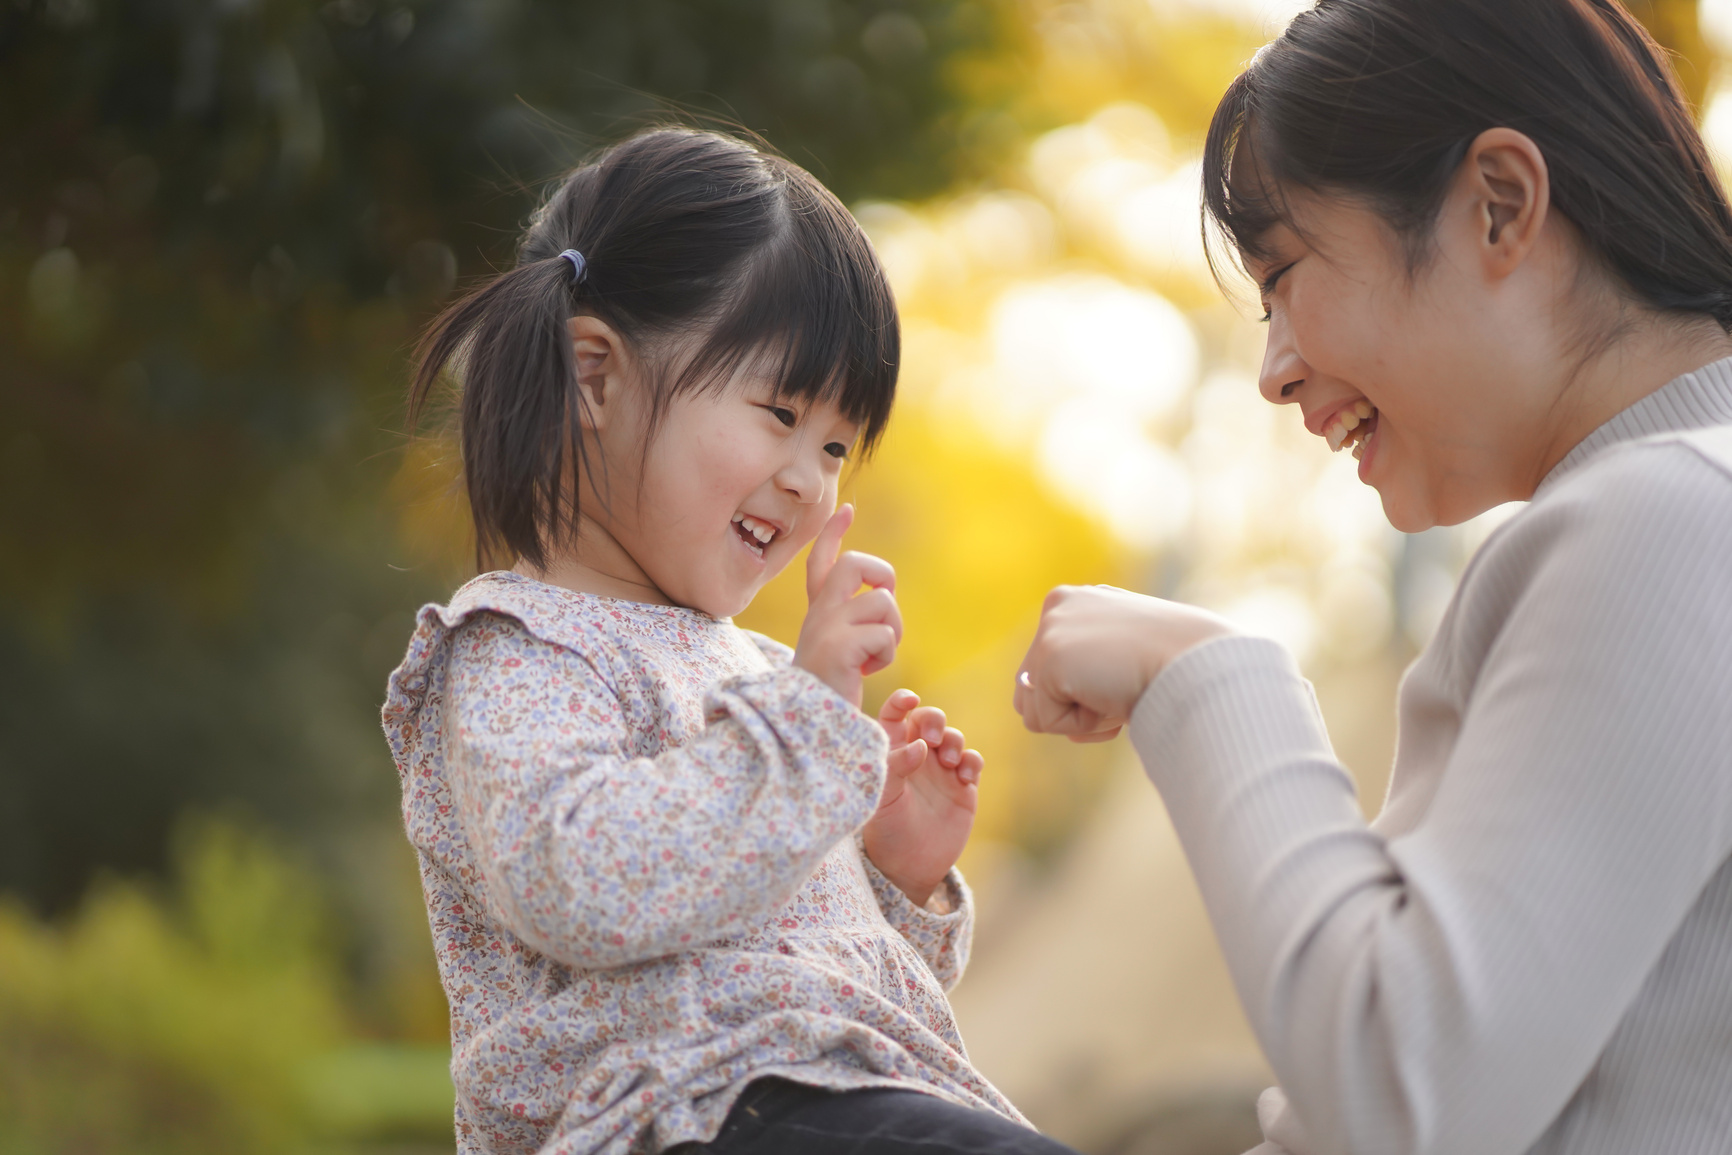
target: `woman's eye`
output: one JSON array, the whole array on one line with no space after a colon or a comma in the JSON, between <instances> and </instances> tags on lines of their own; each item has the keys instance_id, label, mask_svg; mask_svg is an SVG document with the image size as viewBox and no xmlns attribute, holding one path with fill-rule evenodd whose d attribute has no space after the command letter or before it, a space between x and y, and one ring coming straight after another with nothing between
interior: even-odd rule
<instances>
[{"instance_id":1,"label":"woman's eye","mask_svg":"<svg viewBox=\"0 0 1732 1155\"><path fill-rule=\"evenodd\" d=\"M777 406L768 406L770 410L777 420L786 427L793 428L797 422L797 414L789 408Z\"/></svg>"},{"instance_id":2,"label":"woman's eye","mask_svg":"<svg viewBox=\"0 0 1732 1155\"><path fill-rule=\"evenodd\" d=\"M1274 271L1259 286L1260 296L1264 305L1264 311L1260 321L1267 322L1272 319L1272 311L1268 301L1274 292L1277 284L1283 275L1293 267L1289 264Z\"/></svg>"},{"instance_id":3,"label":"woman's eye","mask_svg":"<svg viewBox=\"0 0 1732 1155\"><path fill-rule=\"evenodd\" d=\"M840 442L832 442L824 445L824 451L834 458L839 459L845 458L847 454L848 446Z\"/></svg>"}]
</instances>

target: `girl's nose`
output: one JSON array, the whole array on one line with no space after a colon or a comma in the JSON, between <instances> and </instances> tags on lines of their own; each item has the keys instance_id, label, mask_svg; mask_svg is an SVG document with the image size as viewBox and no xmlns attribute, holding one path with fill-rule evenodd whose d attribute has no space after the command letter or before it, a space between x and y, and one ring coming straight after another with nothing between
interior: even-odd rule
<instances>
[{"instance_id":1,"label":"girl's nose","mask_svg":"<svg viewBox=\"0 0 1732 1155\"><path fill-rule=\"evenodd\" d=\"M824 493L824 482L823 471L809 447L802 446L776 474L776 483L801 503L810 503L818 501Z\"/></svg>"},{"instance_id":2,"label":"girl's nose","mask_svg":"<svg viewBox=\"0 0 1732 1155\"><path fill-rule=\"evenodd\" d=\"M1264 398L1274 404L1294 403L1298 399L1296 395L1310 374L1310 370L1294 346L1291 330L1282 311L1276 311L1268 323L1266 348L1259 379L1259 389Z\"/></svg>"}]
</instances>

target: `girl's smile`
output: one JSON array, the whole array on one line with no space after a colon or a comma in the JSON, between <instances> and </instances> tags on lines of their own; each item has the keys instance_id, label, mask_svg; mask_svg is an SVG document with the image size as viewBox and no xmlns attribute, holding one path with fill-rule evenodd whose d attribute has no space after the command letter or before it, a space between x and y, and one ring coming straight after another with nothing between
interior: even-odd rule
<instances>
[{"instance_id":1,"label":"girl's smile","mask_svg":"<svg viewBox=\"0 0 1732 1155\"><path fill-rule=\"evenodd\" d=\"M669 601L725 618L737 613L814 538L835 509L841 469L859 430L832 403L798 403L776 398L770 383L747 379L717 391L675 398L644 456L641 476L629 480L635 493L630 520L603 501L590 506L598 523L628 552L651 584Z\"/></svg>"},{"instance_id":2,"label":"girl's smile","mask_svg":"<svg viewBox=\"0 0 1732 1155\"><path fill-rule=\"evenodd\" d=\"M778 395L774 383L748 365L725 384L675 395L653 422L643 364L628 352L614 330L596 318L580 316L569 321L579 385L585 397L584 424L604 466L579 475L579 548L548 567L544 579L632 600L676 604L726 619L737 613L813 539L834 511L842 466L861 431L832 401L815 402Z\"/></svg>"},{"instance_id":3,"label":"girl's smile","mask_svg":"<svg viewBox=\"0 0 1732 1155\"><path fill-rule=\"evenodd\" d=\"M758 518L748 514L736 513L733 521L742 544L761 561L765 556L765 550L775 539L778 534L785 534L785 526L771 520Z\"/></svg>"}]
</instances>

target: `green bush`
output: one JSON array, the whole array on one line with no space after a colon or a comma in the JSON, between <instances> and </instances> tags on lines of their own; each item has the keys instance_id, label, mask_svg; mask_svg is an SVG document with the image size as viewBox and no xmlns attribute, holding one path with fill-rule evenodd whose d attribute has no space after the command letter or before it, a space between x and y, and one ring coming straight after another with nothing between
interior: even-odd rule
<instances>
[{"instance_id":1,"label":"green bush","mask_svg":"<svg viewBox=\"0 0 1732 1155\"><path fill-rule=\"evenodd\" d=\"M67 925L49 926L14 905L0 906L0 1152L22 1155L202 1155L266 1155L373 1137L450 1135L451 1091L445 1049L386 1045L354 1038L342 996L344 983L321 934L322 913L314 886L263 843L231 825L204 821L182 832L173 894L165 898L140 885L113 881L97 886Z\"/></svg>"}]
</instances>

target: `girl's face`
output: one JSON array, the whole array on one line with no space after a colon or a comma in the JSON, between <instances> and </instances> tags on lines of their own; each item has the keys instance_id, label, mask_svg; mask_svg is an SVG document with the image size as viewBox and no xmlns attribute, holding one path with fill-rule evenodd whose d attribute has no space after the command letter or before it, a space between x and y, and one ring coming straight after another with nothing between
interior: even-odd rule
<instances>
[{"instance_id":1,"label":"girl's face","mask_svg":"<svg viewBox=\"0 0 1732 1155\"><path fill-rule=\"evenodd\" d=\"M1446 197L1427 258L1411 269L1401 241L1378 214L1349 198L1302 195L1292 199L1294 227L1277 224L1263 240L1267 254L1245 263L1260 286L1269 330L1259 389L1271 403L1300 405L1308 431L1359 456L1359 477L1378 490L1389 522L1406 533L1459 522L1504 501L1524 499L1581 433L1568 391L1569 334L1560 319L1574 251L1560 217L1546 221L1544 169L1535 152L1538 169L1500 171L1508 156L1466 165Z\"/></svg>"},{"instance_id":2,"label":"girl's face","mask_svg":"<svg viewBox=\"0 0 1732 1155\"><path fill-rule=\"evenodd\" d=\"M601 568L646 585L667 601L725 619L741 611L817 534L836 508L840 472L860 430L831 402L820 404L775 395L772 381L745 371L723 390L682 395L670 404L646 451L647 396L629 362L622 365L615 350L614 368L600 392L585 384L593 411L596 485L586 483L579 497L586 524L578 556L588 569ZM580 375L585 363L580 341Z\"/></svg>"},{"instance_id":3,"label":"girl's face","mask_svg":"<svg viewBox=\"0 0 1732 1155\"><path fill-rule=\"evenodd\" d=\"M675 603L727 618L745 609L763 586L810 544L836 508L840 472L859 431L831 402L819 404L774 396L771 382L748 378L719 393L684 396L673 402L644 462L636 517L614 533L652 582Z\"/></svg>"}]
</instances>

